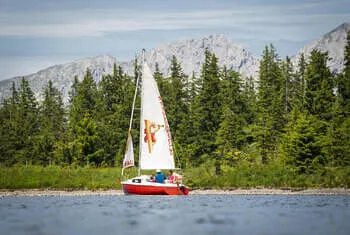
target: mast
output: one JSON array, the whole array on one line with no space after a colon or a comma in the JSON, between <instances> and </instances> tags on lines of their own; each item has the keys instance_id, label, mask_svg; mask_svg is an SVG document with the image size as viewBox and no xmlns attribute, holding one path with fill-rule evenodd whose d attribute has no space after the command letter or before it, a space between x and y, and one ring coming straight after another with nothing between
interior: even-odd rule
<instances>
[{"instance_id":1,"label":"mast","mask_svg":"<svg viewBox=\"0 0 350 235\"><path fill-rule=\"evenodd\" d=\"M126 152L128 151L129 139L133 137L131 137L131 132L133 116L135 107L137 93L139 81L140 75L138 75L136 81L136 85L133 99L131 115L130 116L129 126L127 140L125 153ZM123 175L124 169L124 165L122 169L121 175Z\"/></svg>"},{"instance_id":2,"label":"mast","mask_svg":"<svg viewBox=\"0 0 350 235\"><path fill-rule=\"evenodd\" d=\"M128 135L130 135L131 130L132 126L132 122L133 118L134 108L135 106L137 93L139 81L140 75L138 75L136 83L136 86L133 99L132 110L129 124Z\"/></svg>"},{"instance_id":3,"label":"mast","mask_svg":"<svg viewBox=\"0 0 350 235\"><path fill-rule=\"evenodd\" d=\"M140 115L140 125L139 142L139 157L138 172L138 176L142 175L141 174L141 159L142 145L141 147L142 140L142 136L143 134L141 129L143 120L142 114L143 112L142 102L141 100ZM142 67L141 68L142 73L143 73L144 64L145 56L145 49L142 49L141 64ZM142 98L143 89L140 89L141 93L140 97ZM142 74L140 75L142 76L144 74ZM142 83L141 81L141 85L142 87ZM138 77L140 77L139 75Z\"/></svg>"}]
</instances>

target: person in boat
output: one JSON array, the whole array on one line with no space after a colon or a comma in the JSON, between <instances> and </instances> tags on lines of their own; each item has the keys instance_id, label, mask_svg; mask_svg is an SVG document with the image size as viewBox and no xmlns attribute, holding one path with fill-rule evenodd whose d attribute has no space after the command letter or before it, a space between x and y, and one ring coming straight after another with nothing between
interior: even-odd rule
<instances>
[{"instance_id":1,"label":"person in boat","mask_svg":"<svg viewBox=\"0 0 350 235\"><path fill-rule=\"evenodd\" d=\"M169 183L175 183L175 177L172 170L169 170L169 174L168 179Z\"/></svg>"},{"instance_id":2,"label":"person in boat","mask_svg":"<svg viewBox=\"0 0 350 235\"><path fill-rule=\"evenodd\" d=\"M150 180L151 182L155 182L155 175L152 173L151 177L150 175Z\"/></svg>"},{"instance_id":3,"label":"person in boat","mask_svg":"<svg viewBox=\"0 0 350 235\"><path fill-rule=\"evenodd\" d=\"M155 176L155 182L158 183L164 183L164 181L166 178L166 176L162 173L160 169L158 169L156 170L157 174Z\"/></svg>"}]
</instances>

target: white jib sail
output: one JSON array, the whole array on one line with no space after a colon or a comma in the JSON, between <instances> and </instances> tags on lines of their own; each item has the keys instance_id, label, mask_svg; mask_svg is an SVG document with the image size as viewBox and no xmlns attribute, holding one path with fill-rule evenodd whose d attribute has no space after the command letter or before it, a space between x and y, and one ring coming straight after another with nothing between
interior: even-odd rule
<instances>
[{"instance_id":1,"label":"white jib sail","mask_svg":"<svg viewBox=\"0 0 350 235\"><path fill-rule=\"evenodd\" d=\"M140 162L140 169L175 169L173 150L172 141L169 127L165 112L164 106L160 96L158 88L155 80L146 62L143 67L142 81L141 104L142 108L141 115L141 137L140 141L141 145Z\"/></svg>"},{"instance_id":2,"label":"white jib sail","mask_svg":"<svg viewBox=\"0 0 350 235\"><path fill-rule=\"evenodd\" d=\"M124 170L124 169L128 167L134 166L134 157L133 144L132 137L130 133L131 132L129 132L127 140L127 145L125 154L123 162L122 175Z\"/></svg>"}]
</instances>

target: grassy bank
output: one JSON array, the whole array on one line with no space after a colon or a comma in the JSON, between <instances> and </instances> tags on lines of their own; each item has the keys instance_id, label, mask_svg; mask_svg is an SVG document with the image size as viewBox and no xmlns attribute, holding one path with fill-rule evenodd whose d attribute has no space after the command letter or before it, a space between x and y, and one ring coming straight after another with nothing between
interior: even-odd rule
<instances>
[{"instance_id":1,"label":"grassy bank","mask_svg":"<svg viewBox=\"0 0 350 235\"><path fill-rule=\"evenodd\" d=\"M5 189L24 189L41 188L64 189L96 189L100 188L105 189L120 188L119 178L120 176L120 169L116 168L91 168L87 167L81 168L66 168L55 166L46 167L36 166L16 166L18 167L4 168L0 168L0 188Z\"/></svg>"},{"instance_id":2,"label":"grassy bank","mask_svg":"<svg viewBox=\"0 0 350 235\"><path fill-rule=\"evenodd\" d=\"M191 169L186 171L187 185L197 189L216 188L220 188L224 189L241 187L239 188L262 187L279 188L322 187L326 188L341 187L349 188L350 184L350 168L324 168L312 173L306 174L300 174L295 168L279 167L272 165L267 165L263 166L259 166L253 166L222 167L218 175L215 174L216 171L214 167L203 167Z\"/></svg>"},{"instance_id":3,"label":"grassy bank","mask_svg":"<svg viewBox=\"0 0 350 235\"><path fill-rule=\"evenodd\" d=\"M197 168L193 168L184 170L184 183L194 189L218 189L260 187L282 188L289 187L331 187L344 187L348 188L350 185L350 169L346 168L325 168L313 174L298 174L293 168L278 168L274 166L241 167L222 167L218 175L216 175L215 167L204 166ZM81 168L50 166L51 167L31 166L18 166L9 168L0 168L0 189L31 189L35 188L68 189L121 189L119 181L121 172L120 168L97 168L85 167ZM129 177L137 175L137 168L132 169L127 169L125 176Z\"/></svg>"}]
</instances>

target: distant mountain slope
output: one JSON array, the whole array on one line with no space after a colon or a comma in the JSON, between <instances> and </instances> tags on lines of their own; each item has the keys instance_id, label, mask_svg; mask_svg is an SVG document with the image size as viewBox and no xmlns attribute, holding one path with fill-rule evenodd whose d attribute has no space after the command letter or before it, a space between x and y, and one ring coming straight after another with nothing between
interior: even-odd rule
<instances>
[{"instance_id":1,"label":"distant mountain slope","mask_svg":"<svg viewBox=\"0 0 350 235\"><path fill-rule=\"evenodd\" d=\"M159 46L146 53L146 58L154 70L156 61L159 66L159 70L167 76L170 72L170 67L172 56L175 55L182 67L186 75L191 75L193 71L198 76L199 76L204 60L206 48L217 56L220 67L221 66L226 65L228 69L233 69L240 73L245 77L252 76L256 78L259 66L259 60L241 46L233 42L223 35L213 35L197 40L191 39Z\"/></svg>"},{"instance_id":2,"label":"distant mountain slope","mask_svg":"<svg viewBox=\"0 0 350 235\"><path fill-rule=\"evenodd\" d=\"M342 71L344 67L344 46L345 48L347 34L350 30L350 23L344 23L328 33L311 43L311 44L304 47L298 52L297 56L293 58L293 64L297 64L302 53L304 53L305 57L308 58L312 50L316 49L326 53L327 50L329 57L332 59L328 62L328 66L329 66L333 72L337 73Z\"/></svg>"},{"instance_id":3,"label":"distant mountain slope","mask_svg":"<svg viewBox=\"0 0 350 235\"><path fill-rule=\"evenodd\" d=\"M259 64L259 60L241 46L234 43L222 35L214 35L197 40L187 40L168 44L160 46L147 52L145 56L147 61L152 69L155 69L155 64L158 63L160 72L165 76L169 75L172 56L175 55L180 63L186 74L191 75L193 71L197 75L199 75L204 59L204 53L206 48L215 53L219 60L219 65L225 65L229 68L234 69L245 76L256 76ZM82 79L87 68L91 70L96 81L100 80L103 74L111 74L113 71L113 63L120 65L126 73L133 75L133 61L127 62L118 62L113 56L106 55L96 57L79 59L70 63L59 65L55 65L30 75L24 76L30 83L32 89L38 98L44 87L50 79L53 81L53 85L61 91L63 95L64 104L68 102L68 93L70 89L75 75L77 75L79 80ZM22 77L16 77L11 79L0 81L0 99L7 98L10 94L10 87L13 80L19 85Z\"/></svg>"},{"instance_id":4,"label":"distant mountain slope","mask_svg":"<svg viewBox=\"0 0 350 235\"><path fill-rule=\"evenodd\" d=\"M88 67L92 72L93 76L96 81L99 81L103 74L109 74L113 72L113 67L114 63L118 63L114 57L106 55L102 55L102 56L80 59L66 64L56 65L50 67L46 69L41 70L36 73L24 76L29 82L31 87L37 98L41 98L38 96L42 93L44 85L47 85L49 80L53 81L53 86L62 92L64 102L67 103L68 101L68 93L71 88L75 75L76 77L77 75L79 80L82 80L85 72ZM0 99L7 98L10 94L10 88L13 81L15 81L18 87L20 85L22 77L16 77L11 79L0 81Z\"/></svg>"},{"instance_id":5,"label":"distant mountain slope","mask_svg":"<svg viewBox=\"0 0 350 235\"><path fill-rule=\"evenodd\" d=\"M155 70L155 64L158 63L160 72L165 76L169 75L172 56L175 55L180 63L185 73L190 76L194 73L199 77L204 59L204 53L206 48L215 54L219 61L220 66L224 65L241 73L245 77L252 76L257 79L259 66L259 59L251 54L240 45L233 42L223 35L213 35L196 40L192 39L162 45L146 52L146 59L152 69ZM103 55L95 57L79 59L70 63L59 65L55 65L25 77L30 83L32 89L38 98L44 87L50 79L53 81L53 85L61 91L63 95L63 102L68 103L68 93L70 89L75 75L81 80L87 68L91 70L96 81L100 80L103 74L111 74L113 71L113 63L120 65L126 73L133 75L133 61L125 62L120 62L114 57L107 55ZM346 41L346 34L350 29L350 24L345 23L321 37L309 45L301 49L297 55L291 60L296 64L302 52L307 57L313 49L318 49L322 51L328 51L331 58L329 65L334 72L338 72L343 69L344 57L344 48ZM17 77L6 80L0 81L0 100L9 97L11 84L14 80L19 86L21 77Z\"/></svg>"}]
</instances>

